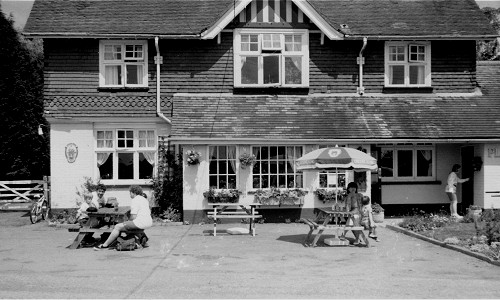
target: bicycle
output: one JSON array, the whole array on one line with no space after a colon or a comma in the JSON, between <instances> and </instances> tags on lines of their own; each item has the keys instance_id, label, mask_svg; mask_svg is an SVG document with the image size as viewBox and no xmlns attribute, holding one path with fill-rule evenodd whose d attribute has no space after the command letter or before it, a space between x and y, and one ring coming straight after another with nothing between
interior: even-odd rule
<instances>
[{"instance_id":1,"label":"bicycle","mask_svg":"<svg viewBox=\"0 0 500 300\"><path fill-rule=\"evenodd\" d=\"M30 220L32 224L34 224L39 220L40 216L42 220L48 219L50 209L48 205L48 201L46 200L44 195L35 195L35 197L39 199L34 203L30 211Z\"/></svg>"}]
</instances>

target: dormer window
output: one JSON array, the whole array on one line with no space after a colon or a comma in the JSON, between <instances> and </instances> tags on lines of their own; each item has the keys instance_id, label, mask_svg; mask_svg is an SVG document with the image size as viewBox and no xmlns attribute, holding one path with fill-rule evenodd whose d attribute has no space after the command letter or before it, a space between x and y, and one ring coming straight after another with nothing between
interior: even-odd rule
<instances>
[{"instance_id":1,"label":"dormer window","mask_svg":"<svg viewBox=\"0 0 500 300\"><path fill-rule=\"evenodd\" d=\"M147 41L100 41L100 87L147 87L148 83L147 76Z\"/></svg>"},{"instance_id":2,"label":"dormer window","mask_svg":"<svg viewBox=\"0 0 500 300\"><path fill-rule=\"evenodd\" d=\"M388 87L427 87L431 86L431 61L430 57L431 50L431 46L429 42L415 42L411 43L407 42L387 42L385 48L385 85Z\"/></svg>"},{"instance_id":3,"label":"dormer window","mask_svg":"<svg viewBox=\"0 0 500 300\"><path fill-rule=\"evenodd\" d=\"M234 81L235 87L307 87L309 83L309 67L308 34L308 30L282 30L279 32L272 30L241 29L235 31L234 38Z\"/></svg>"}]
</instances>

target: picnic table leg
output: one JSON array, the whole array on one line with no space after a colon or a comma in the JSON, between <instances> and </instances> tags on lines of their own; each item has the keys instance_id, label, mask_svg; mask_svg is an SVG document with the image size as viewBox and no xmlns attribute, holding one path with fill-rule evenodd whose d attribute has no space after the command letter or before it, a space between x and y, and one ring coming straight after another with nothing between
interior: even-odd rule
<instances>
[{"instance_id":1,"label":"picnic table leg","mask_svg":"<svg viewBox=\"0 0 500 300\"><path fill-rule=\"evenodd\" d=\"M214 222L214 231L213 235L216 236L216 227L217 221L216 217L217 213L217 208L218 207L214 206L214 215L213 213L214 219L213 218Z\"/></svg>"},{"instance_id":2,"label":"picnic table leg","mask_svg":"<svg viewBox=\"0 0 500 300\"><path fill-rule=\"evenodd\" d=\"M308 246L308 242L311 236L314 231L314 226L311 224L309 224L310 228L310 230L305 239L303 243L304 246Z\"/></svg>"},{"instance_id":3,"label":"picnic table leg","mask_svg":"<svg viewBox=\"0 0 500 300\"><path fill-rule=\"evenodd\" d=\"M77 249L80 245L82 241L89 233L82 232L84 233L79 233L75 239L72 244L67 247L69 249ZM90 234L92 234L91 232Z\"/></svg>"},{"instance_id":4,"label":"picnic table leg","mask_svg":"<svg viewBox=\"0 0 500 300\"><path fill-rule=\"evenodd\" d=\"M316 247L317 242L321 236L325 229L323 228L319 230L314 239L312 245L314 247Z\"/></svg>"}]
</instances>

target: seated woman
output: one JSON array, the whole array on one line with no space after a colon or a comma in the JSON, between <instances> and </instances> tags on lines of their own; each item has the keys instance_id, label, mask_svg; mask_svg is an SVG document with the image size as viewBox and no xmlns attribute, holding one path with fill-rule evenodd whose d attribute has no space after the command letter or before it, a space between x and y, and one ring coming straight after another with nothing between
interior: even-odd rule
<instances>
[{"instance_id":1,"label":"seated woman","mask_svg":"<svg viewBox=\"0 0 500 300\"><path fill-rule=\"evenodd\" d=\"M152 222L151 213L148 200L142 196L143 194L142 188L139 186L131 186L129 190L130 196L132 199L131 203L130 220L116 225L111 233L105 242L93 248L96 250L99 250L108 248L110 244L114 242L119 236L121 232L131 230L139 230L148 228L152 226Z\"/></svg>"}]
</instances>

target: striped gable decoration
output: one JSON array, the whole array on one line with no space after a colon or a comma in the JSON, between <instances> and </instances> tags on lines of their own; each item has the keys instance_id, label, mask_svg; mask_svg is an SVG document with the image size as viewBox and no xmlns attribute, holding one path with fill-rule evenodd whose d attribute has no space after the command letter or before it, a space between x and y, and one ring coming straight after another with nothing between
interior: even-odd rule
<instances>
[{"instance_id":1,"label":"striped gable decoration","mask_svg":"<svg viewBox=\"0 0 500 300\"><path fill-rule=\"evenodd\" d=\"M286 23L310 23L309 19L303 13L291 0L253 0L239 15L239 21L242 23Z\"/></svg>"}]
</instances>

